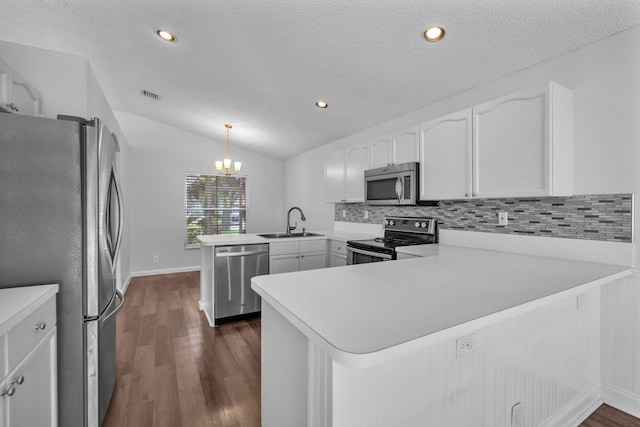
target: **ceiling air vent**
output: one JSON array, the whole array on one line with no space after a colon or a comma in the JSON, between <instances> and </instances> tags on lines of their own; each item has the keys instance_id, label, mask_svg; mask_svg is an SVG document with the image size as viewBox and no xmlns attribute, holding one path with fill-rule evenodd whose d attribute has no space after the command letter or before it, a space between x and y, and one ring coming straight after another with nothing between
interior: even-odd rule
<instances>
[{"instance_id":1,"label":"ceiling air vent","mask_svg":"<svg viewBox=\"0 0 640 427\"><path fill-rule=\"evenodd\" d=\"M146 90L142 90L140 91L143 96L156 100L160 101L160 95L154 93Z\"/></svg>"}]
</instances>

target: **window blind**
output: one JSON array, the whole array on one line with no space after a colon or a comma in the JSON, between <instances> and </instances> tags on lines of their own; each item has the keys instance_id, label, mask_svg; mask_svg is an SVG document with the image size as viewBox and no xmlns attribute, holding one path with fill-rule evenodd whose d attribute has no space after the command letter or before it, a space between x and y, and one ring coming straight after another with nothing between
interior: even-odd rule
<instances>
[{"instance_id":1,"label":"window blind","mask_svg":"<svg viewBox=\"0 0 640 427\"><path fill-rule=\"evenodd\" d=\"M192 247L198 245L197 236L213 234L246 234L246 177L224 176L186 173L185 178L185 203L186 237L185 247Z\"/></svg>"}]
</instances>

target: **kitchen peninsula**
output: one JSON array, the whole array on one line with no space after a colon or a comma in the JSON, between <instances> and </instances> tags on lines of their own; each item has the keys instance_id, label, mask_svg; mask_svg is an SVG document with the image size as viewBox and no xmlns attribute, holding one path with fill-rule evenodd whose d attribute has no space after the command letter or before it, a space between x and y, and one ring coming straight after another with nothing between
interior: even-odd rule
<instances>
[{"instance_id":1,"label":"kitchen peninsula","mask_svg":"<svg viewBox=\"0 0 640 427\"><path fill-rule=\"evenodd\" d=\"M337 427L406 426L510 426L513 413L527 426L567 426L600 404L600 294L602 286L632 274L627 267L442 245L434 245L430 256L394 262L368 264L253 278L252 287L262 298L262 423L264 427L310 426Z\"/></svg>"},{"instance_id":2,"label":"kitchen peninsula","mask_svg":"<svg viewBox=\"0 0 640 427\"><path fill-rule=\"evenodd\" d=\"M299 233L292 233L289 238L285 233L209 235L197 236L201 250L200 287L200 296L199 307L205 314L211 326L215 326L220 313L216 311L216 296L214 291L216 282L215 262L216 258L216 248L233 247L257 248L257 246L269 245L268 253L261 256L269 258L269 268L260 274L275 273L283 271L292 271L291 262L295 263L296 269L304 270L328 267L331 263L327 261L333 243L341 242L343 250L347 240L372 238L377 236L367 234L338 230L320 231L310 233L304 233L304 237ZM246 287L251 294L249 280L252 274L244 271L243 279L238 271L234 277L234 283L242 288ZM226 266L223 270L233 269L232 264L237 267L247 263L240 261ZM288 253L293 247L299 255ZM254 259L249 264L253 264L258 260Z\"/></svg>"}]
</instances>

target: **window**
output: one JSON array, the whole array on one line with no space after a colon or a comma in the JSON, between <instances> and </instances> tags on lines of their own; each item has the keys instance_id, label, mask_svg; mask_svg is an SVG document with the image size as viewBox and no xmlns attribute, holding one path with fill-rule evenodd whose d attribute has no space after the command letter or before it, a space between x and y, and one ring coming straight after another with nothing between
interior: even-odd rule
<instances>
[{"instance_id":1,"label":"window","mask_svg":"<svg viewBox=\"0 0 640 427\"><path fill-rule=\"evenodd\" d=\"M187 173L185 177L185 206L186 228L186 240L185 247L194 247L199 244L197 240L197 235L222 234L246 234L246 177L225 176Z\"/></svg>"}]
</instances>

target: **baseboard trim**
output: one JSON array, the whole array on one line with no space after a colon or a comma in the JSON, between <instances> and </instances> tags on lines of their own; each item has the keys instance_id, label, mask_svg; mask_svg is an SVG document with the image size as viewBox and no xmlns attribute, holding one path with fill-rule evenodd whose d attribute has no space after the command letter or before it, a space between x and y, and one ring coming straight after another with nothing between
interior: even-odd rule
<instances>
[{"instance_id":1,"label":"baseboard trim","mask_svg":"<svg viewBox=\"0 0 640 427\"><path fill-rule=\"evenodd\" d=\"M206 317L208 322L211 328L212 327L216 327L215 322L211 319L207 310L204 310L205 317Z\"/></svg>"},{"instance_id":2,"label":"baseboard trim","mask_svg":"<svg viewBox=\"0 0 640 427\"><path fill-rule=\"evenodd\" d=\"M166 269L155 270L139 271L131 273L131 277L136 277L157 275L177 273L187 272L198 271L200 270L200 266L191 266L187 267L182 267Z\"/></svg>"},{"instance_id":3,"label":"baseboard trim","mask_svg":"<svg viewBox=\"0 0 640 427\"><path fill-rule=\"evenodd\" d=\"M122 289L122 293L123 295L127 293L126 292L131 281L133 275L129 274L124 284Z\"/></svg>"},{"instance_id":4,"label":"baseboard trim","mask_svg":"<svg viewBox=\"0 0 640 427\"><path fill-rule=\"evenodd\" d=\"M602 384L602 394L604 402L605 403L613 407L636 417L640 418L640 396L634 395L624 390L608 385Z\"/></svg>"},{"instance_id":5,"label":"baseboard trim","mask_svg":"<svg viewBox=\"0 0 640 427\"><path fill-rule=\"evenodd\" d=\"M571 402L563 406L563 408L552 417L539 426L541 427L577 427L603 403L602 394L602 389L599 382L594 384L574 398Z\"/></svg>"}]
</instances>

